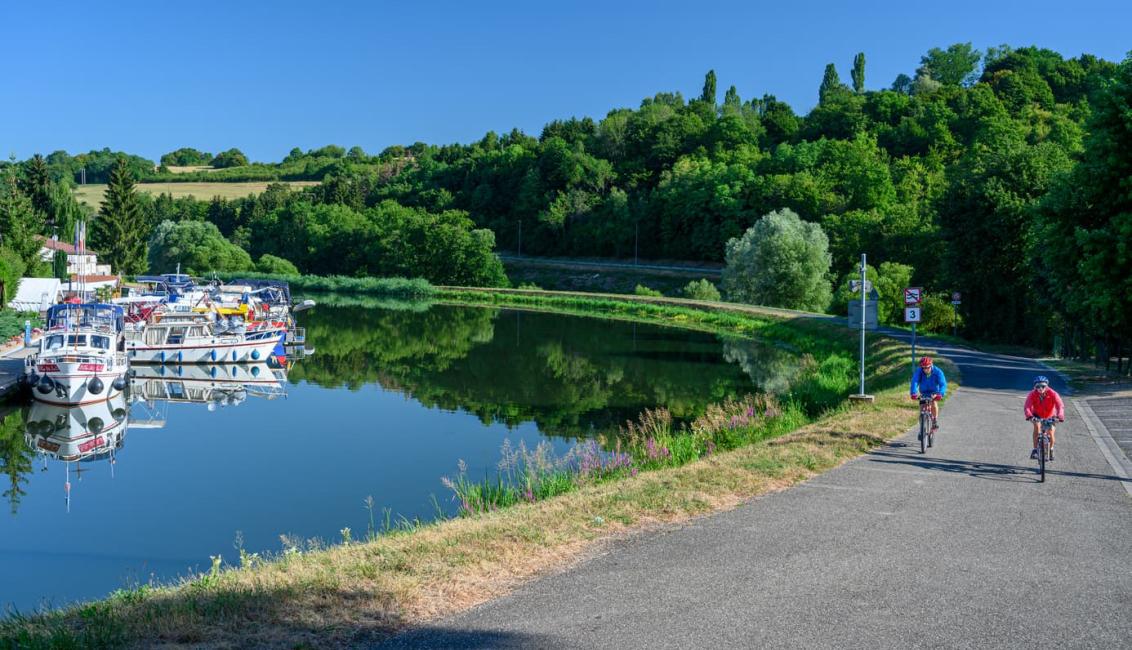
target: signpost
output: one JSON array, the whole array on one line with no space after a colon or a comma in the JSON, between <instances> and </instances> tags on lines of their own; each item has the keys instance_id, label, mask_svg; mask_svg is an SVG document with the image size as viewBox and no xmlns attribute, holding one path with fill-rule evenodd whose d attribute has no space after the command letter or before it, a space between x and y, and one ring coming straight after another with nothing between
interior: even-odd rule
<instances>
[{"instance_id":1,"label":"signpost","mask_svg":"<svg viewBox=\"0 0 1132 650\"><path fill-rule=\"evenodd\" d=\"M911 356L914 365L916 358L916 323L921 322L922 312L920 305L922 301L923 292L921 287L909 287L904 289L904 298L905 308L904 319L906 323L911 323L912 327L911 350Z\"/></svg>"},{"instance_id":2,"label":"signpost","mask_svg":"<svg viewBox=\"0 0 1132 650\"><path fill-rule=\"evenodd\" d=\"M952 293L951 298L951 303L953 307L953 337L957 335L957 308L959 304L961 304L961 293L957 291Z\"/></svg>"},{"instance_id":3,"label":"signpost","mask_svg":"<svg viewBox=\"0 0 1132 650\"><path fill-rule=\"evenodd\" d=\"M867 297L868 291L872 288L866 277L866 254L862 253L860 264L860 281L851 281L851 288L856 291L861 289L860 314L860 359L859 382L859 394L849 396L852 401L858 401L873 402L873 396L865 394L865 365Z\"/></svg>"}]
</instances>

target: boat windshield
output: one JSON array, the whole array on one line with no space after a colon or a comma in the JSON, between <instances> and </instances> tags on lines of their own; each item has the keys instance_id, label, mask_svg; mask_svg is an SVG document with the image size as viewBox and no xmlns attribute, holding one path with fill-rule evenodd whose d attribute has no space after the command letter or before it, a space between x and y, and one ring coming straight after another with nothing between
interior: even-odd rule
<instances>
[{"instance_id":1,"label":"boat windshield","mask_svg":"<svg viewBox=\"0 0 1132 650\"><path fill-rule=\"evenodd\" d=\"M61 304L52 306L48 311L47 318L47 326L49 330L65 329L90 328L115 332L123 330L124 312L120 306L100 303L83 303L81 304Z\"/></svg>"}]
</instances>

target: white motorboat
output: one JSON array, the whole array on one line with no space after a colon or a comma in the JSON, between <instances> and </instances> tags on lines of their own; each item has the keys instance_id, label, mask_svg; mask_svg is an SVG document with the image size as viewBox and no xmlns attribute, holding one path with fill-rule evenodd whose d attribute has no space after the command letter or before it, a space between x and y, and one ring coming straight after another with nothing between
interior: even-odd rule
<instances>
[{"instance_id":1,"label":"white motorboat","mask_svg":"<svg viewBox=\"0 0 1132 650\"><path fill-rule=\"evenodd\" d=\"M124 320L122 307L114 305L97 303L56 304L48 309L46 329L38 350L27 358L25 370L34 398L39 401L62 406L75 406L106 400L120 393L126 386L127 357L124 351Z\"/></svg>"},{"instance_id":2,"label":"white motorboat","mask_svg":"<svg viewBox=\"0 0 1132 650\"><path fill-rule=\"evenodd\" d=\"M137 323L127 329L125 347L131 363L184 364L207 363L253 363L267 360L286 334L285 327L262 327L250 329L239 319L227 319L211 313L155 313L145 323Z\"/></svg>"}]
</instances>

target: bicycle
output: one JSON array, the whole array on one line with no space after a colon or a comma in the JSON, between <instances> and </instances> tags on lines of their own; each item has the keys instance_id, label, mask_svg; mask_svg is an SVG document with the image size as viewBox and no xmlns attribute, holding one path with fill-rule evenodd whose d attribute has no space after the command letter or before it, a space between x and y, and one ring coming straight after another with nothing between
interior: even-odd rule
<instances>
[{"instance_id":1,"label":"bicycle","mask_svg":"<svg viewBox=\"0 0 1132 650\"><path fill-rule=\"evenodd\" d=\"M920 443L921 453L926 453L926 448L933 447L934 437L934 433L932 429L932 418L931 405L935 398L935 394L929 394L927 395L920 395L919 399L920 411L918 439Z\"/></svg>"},{"instance_id":2,"label":"bicycle","mask_svg":"<svg viewBox=\"0 0 1132 650\"><path fill-rule=\"evenodd\" d=\"M1038 462L1039 466L1040 482L1045 482L1046 470L1046 465L1049 459L1050 445L1050 439L1049 432L1054 426L1058 419L1053 417L1047 418L1034 417L1030 420L1040 422L1038 441Z\"/></svg>"}]
</instances>

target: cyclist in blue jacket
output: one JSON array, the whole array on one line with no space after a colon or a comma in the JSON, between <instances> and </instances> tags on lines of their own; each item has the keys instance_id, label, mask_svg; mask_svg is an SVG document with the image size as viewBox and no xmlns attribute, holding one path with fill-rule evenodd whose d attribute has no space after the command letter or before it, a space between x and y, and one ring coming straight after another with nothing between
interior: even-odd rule
<instances>
[{"instance_id":1,"label":"cyclist in blue jacket","mask_svg":"<svg viewBox=\"0 0 1132 650\"><path fill-rule=\"evenodd\" d=\"M946 393L947 382L942 370L934 366L932 359L926 356L920 359L919 366L913 372L910 389L911 398L918 401L921 394L932 395L931 411L932 421L931 429L934 434L939 429L938 420L939 407L938 403Z\"/></svg>"}]
</instances>

